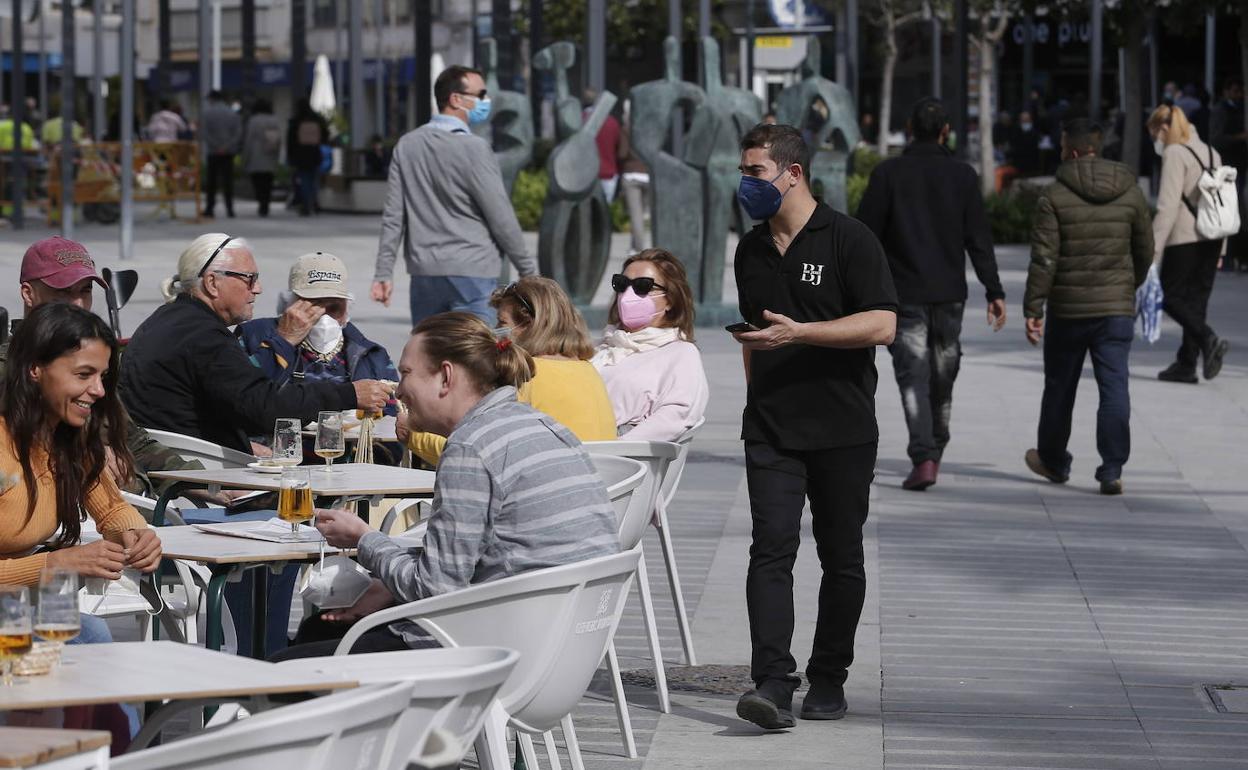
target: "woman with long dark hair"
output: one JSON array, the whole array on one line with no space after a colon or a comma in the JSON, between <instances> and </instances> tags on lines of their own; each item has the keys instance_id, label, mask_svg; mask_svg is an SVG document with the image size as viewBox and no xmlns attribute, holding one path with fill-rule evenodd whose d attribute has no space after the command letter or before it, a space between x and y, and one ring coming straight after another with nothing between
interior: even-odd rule
<instances>
[{"instance_id":1,"label":"woman with long dark hair","mask_svg":"<svg viewBox=\"0 0 1248 770\"><path fill-rule=\"evenodd\" d=\"M91 312L63 303L48 303L31 311L11 341L0 400L0 584L36 584L43 567L67 568L87 577L118 579L125 567L150 572L158 566L161 556L160 541L139 513L120 496L116 481L106 469L108 452L112 451L118 473L129 474L134 466L126 442L127 417L117 396L118 344L107 323ZM81 522L89 514L105 539L80 545Z\"/></svg>"}]
</instances>

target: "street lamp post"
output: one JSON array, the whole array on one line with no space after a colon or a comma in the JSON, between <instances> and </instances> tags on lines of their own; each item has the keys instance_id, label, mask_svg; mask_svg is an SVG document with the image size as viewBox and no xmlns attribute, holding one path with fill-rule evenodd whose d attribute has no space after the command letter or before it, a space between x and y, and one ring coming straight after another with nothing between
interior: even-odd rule
<instances>
[{"instance_id":1,"label":"street lamp post","mask_svg":"<svg viewBox=\"0 0 1248 770\"><path fill-rule=\"evenodd\" d=\"M133 164L133 146L135 50L135 0L122 0L120 59L121 98L120 121L121 157L120 161L121 209L120 258L127 261L133 257L133 183L134 179Z\"/></svg>"},{"instance_id":2,"label":"street lamp post","mask_svg":"<svg viewBox=\"0 0 1248 770\"><path fill-rule=\"evenodd\" d=\"M600 94L605 89L605 32L606 28L605 7L605 0L588 0L587 15L587 30L585 51L586 63L586 84L589 89Z\"/></svg>"},{"instance_id":3,"label":"street lamp post","mask_svg":"<svg viewBox=\"0 0 1248 770\"><path fill-rule=\"evenodd\" d=\"M1102 86L1103 52L1103 0L1092 0L1091 7L1091 45L1089 75L1089 117L1094 121L1099 120L1100 114Z\"/></svg>"},{"instance_id":4,"label":"street lamp post","mask_svg":"<svg viewBox=\"0 0 1248 770\"><path fill-rule=\"evenodd\" d=\"M955 32L953 38L953 61L955 71L953 89L953 127L956 134L956 148L959 156L966 157L968 151L967 128L968 94L967 86L968 74L968 53L967 40L969 32L968 0L954 0L954 14Z\"/></svg>"},{"instance_id":5,"label":"street lamp post","mask_svg":"<svg viewBox=\"0 0 1248 770\"><path fill-rule=\"evenodd\" d=\"M417 125L423 125L431 119L431 96L433 80L431 70L432 47L431 42L431 0L412 0L413 12L415 71L415 117ZM474 30L476 22L474 7L473 22Z\"/></svg>"},{"instance_id":6,"label":"street lamp post","mask_svg":"<svg viewBox=\"0 0 1248 770\"><path fill-rule=\"evenodd\" d=\"M12 205L11 223L15 229L22 229L24 225L23 201L25 193L25 161L23 155L23 128L25 116L25 84L22 0L12 0L12 15L11 19L12 35L12 84L11 95L12 103L13 141L11 171Z\"/></svg>"},{"instance_id":7,"label":"street lamp post","mask_svg":"<svg viewBox=\"0 0 1248 770\"><path fill-rule=\"evenodd\" d=\"M74 94L74 77L76 68L75 11L68 3L62 9L62 20L61 109L62 133L60 153L61 225L62 238L72 239L74 234L74 129L76 113Z\"/></svg>"},{"instance_id":8,"label":"street lamp post","mask_svg":"<svg viewBox=\"0 0 1248 770\"><path fill-rule=\"evenodd\" d=\"M353 151L362 149L366 142L364 127L366 113L362 41L362 2L351 2L349 16L350 98L350 147ZM355 173L358 154L352 153L344 169L345 173Z\"/></svg>"},{"instance_id":9,"label":"street lamp post","mask_svg":"<svg viewBox=\"0 0 1248 770\"><path fill-rule=\"evenodd\" d=\"M103 53L103 0L93 0L93 21L92 74L91 79L93 107L93 133L95 141L99 142L103 140L106 134L106 121L102 74L104 66Z\"/></svg>"}]
</instances>

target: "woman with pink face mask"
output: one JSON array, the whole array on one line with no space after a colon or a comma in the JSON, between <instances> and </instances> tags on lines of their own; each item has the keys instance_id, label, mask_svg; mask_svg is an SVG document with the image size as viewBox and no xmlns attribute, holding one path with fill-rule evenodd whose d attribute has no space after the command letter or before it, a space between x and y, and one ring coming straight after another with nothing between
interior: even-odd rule
<instances>
[{"instance_id":1,"label":"woman with pink face mask","mask_svg":"<svg viewBox=\"0 0 1248 770\"><path fill-rule=\"evenodd\" d=\"M592 360L603 379L614 410L619 434L633 440L674 441L703 418L709 397L708 385L698 349L694 344L694 305L684 266L669 252L662 249L647 249L625 260L622 272L611 277L615 300L608 313L609 324Z\"/></svg>"}]
</instances>

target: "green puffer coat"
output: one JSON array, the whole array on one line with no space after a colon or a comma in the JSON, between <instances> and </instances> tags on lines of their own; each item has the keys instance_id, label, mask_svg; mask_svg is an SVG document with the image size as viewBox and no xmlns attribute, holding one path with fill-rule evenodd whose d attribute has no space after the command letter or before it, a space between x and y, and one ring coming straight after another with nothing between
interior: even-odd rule
<instances>
[{"instance_id":1,"label":"green puffer coat","mask_svg":"<svg viewBox=\"0 0 1248 770\"><path fill-rule=\"evenodd\" d=\"M1030 263L1024 299L1024 316L1043 319L1047 302L1049 316L1067 319L1078 319L1135 314L1135 289L1144 282L1154 254L1150 210L1131 170L1124 164L1089 156L1064 162L1058 169L1055 182L1044 189L1033 220Z\"/></svg>"}]
</instances>

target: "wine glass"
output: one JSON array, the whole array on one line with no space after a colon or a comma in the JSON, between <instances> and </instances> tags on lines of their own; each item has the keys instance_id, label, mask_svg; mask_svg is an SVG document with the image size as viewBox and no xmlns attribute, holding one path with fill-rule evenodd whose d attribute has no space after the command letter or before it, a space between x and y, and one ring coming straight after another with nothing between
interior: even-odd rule
<instances>
[{"instance_id":1,"label":"wine glass","mask_svg":"<svg viewBox=\"0 0 1248 770\"><path fill-rule=\"evenodd\" d=\"M0 589L0 662L3 666L2 673L3 684L7 687L13 685L13 664L32 649L32 631L31 614L28 589L24 586L2 585Z\"/></svg>"},{"instance_id":2,"label":"wine glass","mask_svg":"<svg viewBox=\"0 0 1248 770\"><path fill-rule=\"evenodd\" d=\"M59 649L63 644L79 635L81 626L79 606L79 577L76 572L65 569L48 567L41 570L34 624L34 632L36 636L54 645Z\"/></svg>"},{"instance_id":3,"label":"wine glass","mask_svg":"<svg viewBox=\"0 0 1248 770\"><path fill-rule=\"evenodd\" d=\"M310 520L314 517L309 471L304 468L287 467L282 469L278 502L278 518L291 523L291 534L282 538L282 542L298 542L302 540L299 530L300 523Z\"/></svg>"},{"instance_id":4,"label":"wine glass","mask_svg":"<svg viewBox=\"0 0 1248 770\"><path fill-rule=\"evenodd\" d=\"M331 465L334 459L342 456L345 452L345 447L342 416L340 412L332 411L323 411L318 414L317 431L314 450L316 455L326 460L326 474L334 473Z\"/></svg>"},{"instance_id":5,"label":"wine glass","mask_svg":"<svg viewBox=\"0 0 1248 770\"><path fill-rule=\"evenodd\" d=\"M272 461L278 465L287 466L298 466L302 461L302 424L299 419L291 418L278 418L275 422L272 450L273 454Z\"/></svg>"}]
</instances>

